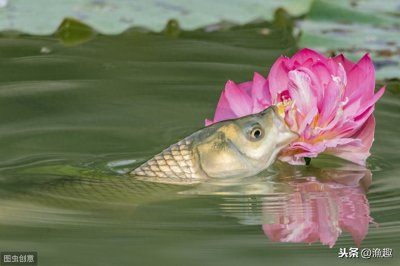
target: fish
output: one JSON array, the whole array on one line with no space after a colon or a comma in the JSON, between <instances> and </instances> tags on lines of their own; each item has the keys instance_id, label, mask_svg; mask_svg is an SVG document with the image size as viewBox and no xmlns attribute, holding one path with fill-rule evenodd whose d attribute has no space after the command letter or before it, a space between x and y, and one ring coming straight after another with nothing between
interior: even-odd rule
<instances>
[{"instance_id":1,"label":"fish","mask_svg":"<svg viewBox=\"0 0 400 266\"><path fill-rule=\"evenodd\" d=\"M170 146L129 173L141 179L152 181L158 181L168 179L177 181L176 183L184 182L195 183L211 178L224 178L253 176L268 168L275 160L279 152L300 136L291 130L279 113L277 106L271 106L260 112L235 119L221 121L199 130L178 142Z\"/></svg>"}]
</instances>

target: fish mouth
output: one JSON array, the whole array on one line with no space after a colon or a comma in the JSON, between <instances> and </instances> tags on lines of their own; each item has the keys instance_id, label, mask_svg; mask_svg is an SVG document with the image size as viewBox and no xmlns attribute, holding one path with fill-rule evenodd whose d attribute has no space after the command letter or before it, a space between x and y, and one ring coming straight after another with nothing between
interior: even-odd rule
<instances>
[{"instance_id":1,"label":"fish mouth","mask_svg":"<svg viewBox=\"0 0 400 266\"><path fill-rule=\"evenodd\" d=\"M284 145L286 145L299 138L300 136L300 134L290 129L289 125L287 123L284 119L282 115L280 115L280 114L277 107L273 105L271 107L275 115L274 114L274 119L277 119L277 123L274 124L278 125L278 129L281 134L285 135L285 139L287 139L288 140L284 142L288 142Z\"/></svg>"}]
</instances>

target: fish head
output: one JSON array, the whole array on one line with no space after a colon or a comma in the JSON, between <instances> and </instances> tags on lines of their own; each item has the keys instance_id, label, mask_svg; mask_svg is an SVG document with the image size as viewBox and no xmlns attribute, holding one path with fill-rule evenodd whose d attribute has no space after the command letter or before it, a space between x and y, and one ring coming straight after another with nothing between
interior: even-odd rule
<instances>
[{"instance_id":1,"label":"fish head","mask_svg":"<svg viewBox=\"0 0 400 266\"><path fill-rule=\"evenodd\" d=\"M286 123L278 113L275 106L272 106L259 113L250 115L237 119L223 121L210 126L211 134L207 137L202 139L196 144L199 156L201 167L206 174L211 177L223 177L246 176L254 175L264 170L272 164L280 150L298 137L298 134L290 130Z\"/></svg>"}]
</instances>

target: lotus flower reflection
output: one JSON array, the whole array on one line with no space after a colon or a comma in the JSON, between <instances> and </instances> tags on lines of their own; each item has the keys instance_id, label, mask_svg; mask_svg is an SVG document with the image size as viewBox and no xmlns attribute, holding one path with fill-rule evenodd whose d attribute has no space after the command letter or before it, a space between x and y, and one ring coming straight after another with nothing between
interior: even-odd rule
<instances>
[{"instance_id":1,"label":"lotus flower reflection","mask_svg":"<svg viewBox=\"0 0 400 266\"><path fill-rule=\"evenodd\" d=\"M365 195L365 191L371 182L371 172L367 170L365 171L337 171L325 172L324 175L332 175L331 178L336 181L325 182L323 183L314 178L310 177L310 181L301 183L297 182L292 183L295 188L294 192L289 194L285 202L285 207L278 210L275 208L266 208L270 205L265 204L264 213L265 219L273 222L263 224L262 228L265 234L270 240L278 242L309 243L319 242L332 248L343 231L349 233L358 247L367 234L369 225L373 220L370 216L368 201Z\"/></svg>"},{"instance_id":2,"label":"lotus flower reflection","mask_svg":"<svg viewBox=\"0 0 400 266\"><path fill-rule=\"evenodd\" d=\"M305 164L305 157L313 158L322 153L334 155L364 166L374 138L375 122L373 113L374 105L384 92L382 87L375 95L375 73L373 64L368 54L363 57L356 63L349 61L342 55L330 58L310 49L303 49L296 53L292 58L280 57L273 65L267 78L255 73L252 81L236 84L232 81L227 82L220 98L213 120L206 120L206 125L259 112L271 105L278 106L280 113L293 131L299 133L300 137L280 153L278 159L294 164Z\"/></svg>"}]
</instances>

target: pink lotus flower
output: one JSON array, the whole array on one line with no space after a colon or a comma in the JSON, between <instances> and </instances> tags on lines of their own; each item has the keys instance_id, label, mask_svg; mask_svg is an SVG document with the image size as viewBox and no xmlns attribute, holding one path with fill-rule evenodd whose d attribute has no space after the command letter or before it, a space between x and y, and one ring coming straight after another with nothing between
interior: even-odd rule
<instances>
[{"instance_id":1,"label":"pink lotus flower","mask_svg":"<svg viewBox=\"0 0 400 266\"><path fill-rule=\"evenodd\" d=\"M361 58L357 64L348 60L342 55L330 58L310 49L302 49L291 58L281 57L273 64L267 79L255 72L253 80L236 85L232 80L227 82L220 98L213 121L206 119L206 125L259 112L271 105L278 106L281 114L291 129L300 134L299 138L281 152L278 159L294 164L305 164L305 157L316 157L319 153L331 154L364 166L374 138L375 120L373 115L374 105L384 92L384 87L374 94L375 82L375 72L373 64L368 54Z\"/></svg>"},{"instance_id":2,"label":"pink lotus flower","mask_svg":"<svg viewBox=\"0 0 400 266\"><path fill-rule=\"evenodd\" d=\"M285 206L277 211L276 209L264 209L264 216L269 218L266 220L275 221L262 226L264 232L270 240L279 242L312 243L319 241L325 245L334 246L342 231L349 232L358 247L367 234L369 225L373 220L370 216L368 201L365 195L364 184L367 188L371 181L371 174L369 171L363 172L351 172L345 171L341 174L340 172L333 172L332 175L340 181L345 181L345 184L333 182L322 183L316 180L300 183L294 183L295 188L295 192L289 194L285 202Z\"/></svg>"}]
</instances>

